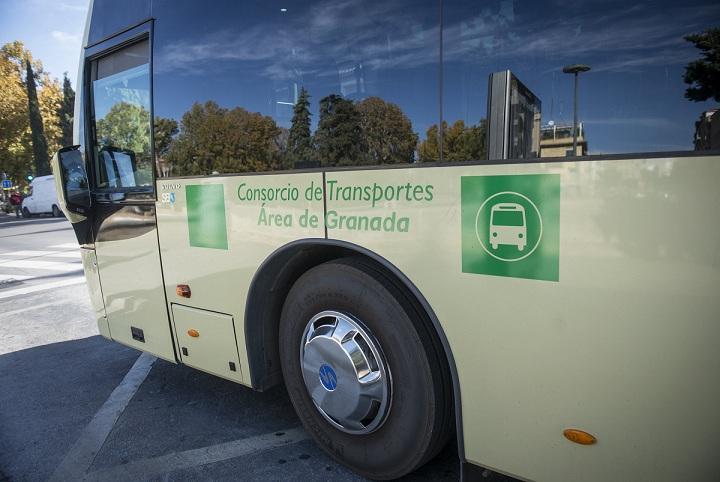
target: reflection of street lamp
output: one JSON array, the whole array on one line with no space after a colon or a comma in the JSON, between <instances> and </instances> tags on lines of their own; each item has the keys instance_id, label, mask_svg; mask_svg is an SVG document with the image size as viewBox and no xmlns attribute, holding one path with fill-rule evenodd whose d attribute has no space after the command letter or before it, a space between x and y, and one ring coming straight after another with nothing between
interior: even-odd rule
<instances>
[{"instance_id":1,"label":"reflection of street lamp","mask_svg":"<svg viewBox=\"0 0 720 482\"><path fill-rule=\"evenodd\" d=\"M573 126L573 156L577 156L577 129L578 123L577 119L578 103L578 74L584 72L590 71L590 66L583 64L574 64L563 67L563 73L574 74L574 103Z\"/></svg>"}]
</instances>

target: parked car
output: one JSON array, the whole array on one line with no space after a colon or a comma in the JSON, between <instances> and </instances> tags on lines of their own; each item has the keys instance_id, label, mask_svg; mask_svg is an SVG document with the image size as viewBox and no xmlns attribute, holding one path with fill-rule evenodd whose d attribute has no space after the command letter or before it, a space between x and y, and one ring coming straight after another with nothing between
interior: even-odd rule
<instances>
[{"instance_id":1,"label":"parked car","mask_svg":"<svg viewBox=\"0 0 720 482\"><path fill-rule=\"evenodd\" d=\"M28 217L38 214L50 214L55 217L62 217L62 212L59 207L57 193L53 175L36 177L30 184L30 194L26 196L22 203L22 213L24 217Z\"/></svg>"}]
</instances>

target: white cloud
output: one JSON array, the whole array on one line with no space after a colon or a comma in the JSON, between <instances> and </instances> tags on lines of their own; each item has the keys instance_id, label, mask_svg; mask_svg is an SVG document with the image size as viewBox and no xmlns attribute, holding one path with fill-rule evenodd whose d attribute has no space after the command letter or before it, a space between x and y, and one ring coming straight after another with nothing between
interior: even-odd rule
<instances>
[{"instance_id":1,"label":"white cloud","mask_svg":"<svg viewBox=\"0 0 720 482\"><path fill-rule=\"evenodd\" d=\"M63 31L53 30L51 33L52 38L60 42L65 43L71 43L75 44L80 42L79 36L68 33Z\"/></svg>"}]
</instances>

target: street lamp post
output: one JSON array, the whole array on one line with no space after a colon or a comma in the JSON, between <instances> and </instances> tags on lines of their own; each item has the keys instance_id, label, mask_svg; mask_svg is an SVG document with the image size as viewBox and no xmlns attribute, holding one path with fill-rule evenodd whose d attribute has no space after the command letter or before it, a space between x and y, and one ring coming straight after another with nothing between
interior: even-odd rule
<instances>
[{"instance_id":1,"label":"street lamp post","mask_svg":"<svg viewBox=\"0 0 720 482\"><path fill-rule=\"evenodd\" d=\"M577 118L578 106L578 77L579 73L590 71L590 66L583 64L574 64L563 67L563 73L574 74L574 102L573 125L573 156L577 156L577 132L578 122Z\"/></svg>"}]
</instances>

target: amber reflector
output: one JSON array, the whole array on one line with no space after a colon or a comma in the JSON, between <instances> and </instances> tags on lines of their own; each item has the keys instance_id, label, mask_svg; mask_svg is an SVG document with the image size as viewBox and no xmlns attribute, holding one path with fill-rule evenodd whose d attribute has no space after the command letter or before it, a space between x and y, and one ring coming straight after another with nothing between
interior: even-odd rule
<instances>
[{"instance_id":1,"label":"amber reflector","mask_svg":"<svg viewBox=\"0 0 720 482\"><path fill-rule=\"evenodd\" d=\"M197 330L193 329L189 329L187 333L188 333L189 336L194 337L199 337L199 333Z\"/></svg>"},{"instance_id":2,"label":"amber reflector","mask_svg":"<svg viewBox=\"0 0 720 482\"><path fill-rule=\"evenodd\" d=\"M191 296L191 291L189 285L183 284L178 284L176 287L176 294L180 297L190 298Z\"/></svg>"},{"instance_id":3,"label":"amber reflector","mask_svg":"<svg viewBox=\"0 0 720 482\"><path fill-rule=\"evenodd\" d=\"M564 429L563 434L566 438L572 442L584 445L591 445L597 442L596 438L591 434L581 430L577 429Z\"/></svg>"}]
</instances>

